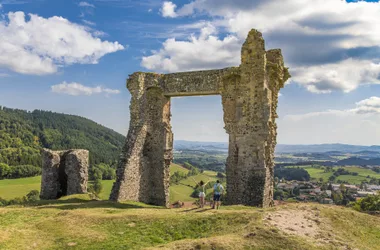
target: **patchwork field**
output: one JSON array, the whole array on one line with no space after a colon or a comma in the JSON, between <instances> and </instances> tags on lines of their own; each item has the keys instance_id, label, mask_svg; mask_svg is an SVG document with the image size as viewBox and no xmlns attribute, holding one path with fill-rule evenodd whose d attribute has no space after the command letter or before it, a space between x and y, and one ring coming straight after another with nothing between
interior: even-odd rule
<instances>
[{"instance_id":1,"label":"patchwork field","mask_svg":"<svg viewBox=\"0 0 380 250\"><path fill-rule=\"evenodd\" d=\"M363 181L368 180L367 176L375 178L380 179L380 174L377 173L369 169L363 168L356 166L348 166L344 167L341 167L351 172L355 172L359 174L357 176L349 175L341 175L336 178L336 180L347 181L351 184L359 184ZM317 179L323 178L324 181L328 181L328 178L334 173L330 172L325 173L323 168L313 168L313 167L309 165L307 166L300 166L298 167L303 168L309 173L311 178L314 179L319 180ZM334 167L334 169L338 169L338 167Z\"/></svg>"}]
</instances>

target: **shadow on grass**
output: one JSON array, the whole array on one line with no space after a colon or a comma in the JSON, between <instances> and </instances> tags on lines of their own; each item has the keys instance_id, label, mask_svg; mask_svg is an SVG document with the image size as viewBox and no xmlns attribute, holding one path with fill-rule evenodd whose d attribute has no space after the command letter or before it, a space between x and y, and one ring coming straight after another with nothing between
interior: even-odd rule
<instances>
[{"instance_id":1,"label":"shadow on grass","mask_svg":"<svg viewBox=\"0 0 380 250\"><path fill-rule=\"evenodd\" d=\"M200 213L208 211L216 210L212 208L204 208L202 209L194 212Z\"/></svg>"},{"instance_id":2,"label":"shadow on grass","mask_svg":"<svg viewBox=\"0 0 380 250\"><path fill-rule=\"evenodd\" d=\"M185 213L193 211L198 209L200 208L197 207L193 208L181 211L181 213Z\"/></svg>"},{"instance_id":3,"label":"shadow on grass","mask_svg":"<svg viewBox=\"0 0 380 250\"><path fill-rule=\"evenodd\" d=\"M80 209L103 208L131 209L142 209L140 208L149 209L166 209L163 207L153 206L135 202L123 203L116 202L103 200L92 200L76 198L70 198L72 199L58 200L43 200L33 203L27 205L25 206L32 207L43 209L50 209L48 208L54 209L67 210Z\"/></svg>"}]
</instances>

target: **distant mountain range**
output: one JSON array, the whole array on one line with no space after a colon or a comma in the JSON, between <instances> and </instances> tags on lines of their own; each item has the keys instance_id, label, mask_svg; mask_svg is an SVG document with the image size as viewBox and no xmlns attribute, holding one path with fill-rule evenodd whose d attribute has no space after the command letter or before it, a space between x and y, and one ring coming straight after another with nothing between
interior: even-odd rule
<instances>
[{"instance_id":1,"label":"distant mountain range","mask_svg":"<svg viewBox=\"0 0 380 250\"><path fill-rule=\"evenodd\" d=\"M380 153L380 145L369 146L365 146L344 144L325 144L303 145L296 145L278 144L276 148L276 154L285 153L322 153L329 152L330 154L339 153L376 153ZM192 150L217 150L224 151L228 150L228 142L204 142L194 141L176 140L174 143L174 148L177 150L189 149Z\"/></svg>"}]
</instances>

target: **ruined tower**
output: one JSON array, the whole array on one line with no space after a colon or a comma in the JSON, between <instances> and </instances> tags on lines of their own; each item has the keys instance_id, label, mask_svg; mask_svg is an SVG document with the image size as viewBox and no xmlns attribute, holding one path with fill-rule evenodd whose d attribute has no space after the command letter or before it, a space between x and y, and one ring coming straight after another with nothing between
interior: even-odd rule
<instances>
[{"instance_id":1,"label":"ruined tower","mask_svg":"<svg viewBox=\"0 0 380 250\"><path fill-rule=\"evenodd\" d=\"M170 98L178 96L213 95L221 95L224 114L225 129L229 136L229 150L226 167L227 181L227 204L240 204L265 207L272 205L273 195L274 150L276 143L276 126L278 95L279 91L290 76L284 64L280 49L266 51L264 40L261 33L255 30L251 30L242 48L240 66L216 70L163 74L137 72L131 75L127 82L127 86L132 96L130 108L131 117L129 130L117 171L117 179L113 186L110 199L115 201L126 200L140 201L150 204L169 206L169 167L172 160L173 138L170 122Z\"/></svg>"},{"instance_id":2,"label":"ruined tower","mask_svg":"<svg viewBox=\"0 0 380 250\"><path fill-rule=\"evenodd\" d=\"M41 199L56 199L67 195L78 194L82 194L87 192L88 173L89 153L87 150L77 150L55 151L44 149L42 151L42 170L41 191L40 195Z\"/></svg>"}]
</instances>

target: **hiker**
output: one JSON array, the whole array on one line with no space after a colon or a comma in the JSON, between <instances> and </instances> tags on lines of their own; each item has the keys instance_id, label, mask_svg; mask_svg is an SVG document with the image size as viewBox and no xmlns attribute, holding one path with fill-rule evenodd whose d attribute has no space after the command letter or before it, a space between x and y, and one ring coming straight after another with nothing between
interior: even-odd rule
<instances>
[{"instance_id":1,"label":"hiker","mask_svg":"<svg viewBox=\"0 0 380 250\"><path fill-rule=\"evenodd\" d=\"M205 183L201 180L199 184L199 185L201 189L201 191L199 193L200 203L200 207L203 208L205 203Z\"/></svg>"},{"instance_id":2,"label":"hiker","mask_svg":"<svg viewBox=\"0 0 380 250\"><path fill-rule=\"evenodd\" d=\"M203 208L205 204L205 198L206 196L205 191L205 187L210 181L210 180L206 183L205 184L202 180L198 183L196 182L194 178L192 178L194 182L195 182L197 186L201 188L201 191L199 193L200 204L200 208Z\"/></svg>"},{"instance_id":3,"label":"hiker","mask_svg":"<svg viewBox=\"0 0 380 250\"><path fill-rule=\"evenodd\" d=\"M219 209L220 205L221 196L223 195L224 191L224 189L222 185L221 185L219 180L218 179L214 185L213 190L213 207L211 208L215 209L213 208Z\"/></svg>"}]
</instances>

